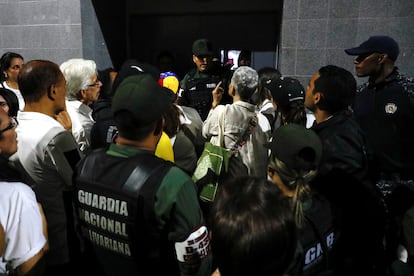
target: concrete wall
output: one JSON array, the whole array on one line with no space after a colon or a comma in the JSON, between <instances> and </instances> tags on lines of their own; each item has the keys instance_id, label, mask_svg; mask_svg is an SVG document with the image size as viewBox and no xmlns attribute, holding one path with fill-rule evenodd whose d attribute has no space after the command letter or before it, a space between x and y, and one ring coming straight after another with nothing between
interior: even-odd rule
<instances>
[{"instance_id":1,"label":"concrete wall","mask_svg":"<svg viewBox=\"0 0 414 276\"><path fill-rule=\"evenodd\" d=\"M19 53L28 61L34 59L47 59L59 64L69 58L78 57L90 58L96 60L99 67L104 67L111 66L111 62L90 0L0 0L0 55L7 51L11 51Z\"/></svg>"},{"instance_id":2,"label":"concrete wall","mask_svg":"<svg viewBox=\"0 0 414 276\"><path fill-rule=\"evenodd\" d=\"M95 13L91 0L80 0L81 18L82 42L83 58L95 60L99 69L105 69L103 68L113 67L104 38ZM65 0L58 0L61 1L67 1Z\"/></svg>"},{"instance_id":3,"label":"concrete wall","mask_svg":"<svg viewBox=\"0 0 414 276\"><path fill-rule=\"evenodd\" d=\"M380 34L392 36L400 44L400 54L396 64L407 75L414 76L414 0L284 0L281 45L279 68L282 74L297 77L306 86L309 78L323 65L332 64L340 66L354 72L353 57L346 55L343 49L357 46L370 36ZM364 80L359 78L359 82Z\"/></svg>"},{"instance_id":4,"label":"concrete wall","mask_svg":"<svg viewBox=\"0 0 414 276\"><path fill-rule=\"evenodd\" d=\"M399 43L401 50L397 63L401 70L408 75L414 76L414 0L284 0L280 54L278 60L278 68L285 75L298 77L305 86L310 76L322 66L328 64L333 64L344 67L353 71L353 58L344 54L344 48L357 46L371 35L380 34L392 35ZM105 42L92 5L91 0L0 0L0 53L7 51L14 51L23 55L26 61L33 59L49 59L59 64L69 58L78 57L93 59L97 62L99 68L104 68L112 65Z\"/></svg>"}]
</instances>

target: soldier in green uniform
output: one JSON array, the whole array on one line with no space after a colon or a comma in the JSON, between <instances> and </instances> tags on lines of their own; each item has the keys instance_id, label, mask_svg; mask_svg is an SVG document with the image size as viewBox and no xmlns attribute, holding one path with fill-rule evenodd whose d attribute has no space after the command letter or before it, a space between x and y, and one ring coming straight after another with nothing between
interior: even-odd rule
<instances>
[{"instance_id":1,"label":"soldier in green uniform","mask_svg":"<svg viewBox=\"0 0 414 276\"><path fill-rule=\"evenodd\" d=\"M112 103L112 109L115 123L119 133L114 142L110 146L93 152L78 164L75 179L75 205L80 226L87 248L91 249L89 256L96 258L98 264L89 266L102 269L105 275L210 275L211 267L210 240L199 205L195 185L187 174L172 163L156 157L154 152L161 135L164 122L163 115L175 97L172 91L159 85L149 74L143 73L126 77L117 88Z\"/></svg>"},{"instance_id":2,"label":"soldier in green uniform","mask_svg":"<svg viewBox=\"0 0 414 276\"><path fill-rule=\"evenodd\" d=\"M223 93L223 97L221 103L231 103L231 97L224 93L227 89L227 81L221 77L221 64L215 59L211 42L204 38L194 41L192 48L192 58L196 67L189 71L183 78L180 83L180 89L178 95L178 104L184 106L188 106L197 110L203 121L206 119L211 107L213 99L212 96L212 90L218 85L220 85L221 93Z\"/></svg>"}]
</instances>

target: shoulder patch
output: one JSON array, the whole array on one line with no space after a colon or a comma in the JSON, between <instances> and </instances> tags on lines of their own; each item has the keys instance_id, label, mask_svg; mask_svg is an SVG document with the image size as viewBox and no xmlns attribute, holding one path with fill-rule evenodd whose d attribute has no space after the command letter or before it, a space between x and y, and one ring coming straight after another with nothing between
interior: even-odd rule
<instances>
[{"instance_id":1,"label":"shoulder patch","mask_svg":"<svg viewBox=\"0 0 414 276\"><path fill-rule=\"evenodd\" d=\"M398 107L397 108L396 104L392 103L387 103L385 106L385 112L388 114L393 114L397 111Z\"/></svg>"}]
</instances>

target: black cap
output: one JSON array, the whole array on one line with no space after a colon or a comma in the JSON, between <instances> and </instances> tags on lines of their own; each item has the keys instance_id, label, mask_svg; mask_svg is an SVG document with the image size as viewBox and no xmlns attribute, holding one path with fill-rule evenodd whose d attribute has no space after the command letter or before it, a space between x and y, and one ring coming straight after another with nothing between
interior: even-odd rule
<instances>
[{"instance_id":1,"label":"black cap","mask_svg":"<svg viewBox=\"0 0 414 276\"><path fill-rule=\"evenodd\" d=\"M135 75L127 77L122 81L116 90L112 102L112 107L113 115L120 111L126 110L131 112L136 120L144 125L147 125L160 119L173 101L176 99L175 94L170 89L160 86L153 78L150 74L144 73L143 74Z\"/></svg>"},{"instance_id":2,"label":"black cap","mask_svg":"<svg viewBox=\"0 0 414 276\"><path fill-rule=\"evenodd\" d=\"M193 54L197 56L211 56L213 52L211 43L206 39L199 39L193 42L192 48Z\"/></svg>"},{"instance_id":3,"label":"black cap","mask_svg":"<svg viewBox=\"0 0 414 276\"><path fill-rule=\"evenodd\" d=\"M290 123L291 124L282 125L274 131L271 142L266 144L265 146L270 149L272 154L278 159L285 163L289 169L297 169L312 170L317 169L322 155L322 144L320 139L314 131L301 125Z\"/></svg>"},{"instance_id":4,"label":"black cap","mask_svg":"<svg viewBox=\"0 0 414 276\"><path fill-rule=\"evenodd\" d=\"M269 89L274 100L277 104L279 106L282 108L289 105L290 102L298 100L304 100L305 96L305 90L301 83L296 79L289 77L275 77L268 80L264 83L264 86Z\"/></svg>"},{"instance_id":5,"label":"black cap","mask_svg":"<svg viewBox=\"0 0 414 276\"><path fill-rule=\"evenodd\" d=\"M154 66L150 64L142 62L140 62L134 59L127 59L122 65L117 75L114 80L112 87L112 94L114 94L116 90L122 81L126 78L130 76L144 74L142 73L147 73L151 75L155 81L158 81L159 75L160 73L158 69Z\"/></svg>"},{"instance_id":6,"label":"black cap","mask_svg":"<svg viewBox=\"0 0 414 276\"><path fill-rule=\"evenodd\" d=\"M353 55L355 56L370 53L387 53L389 58L395 61L399 54L399 46L397 42L392 38L388 36L378 35L380 36L372 36L366 41L361 44L357 47L344 50L349 55Z\"/></svg>"}]
</instances>

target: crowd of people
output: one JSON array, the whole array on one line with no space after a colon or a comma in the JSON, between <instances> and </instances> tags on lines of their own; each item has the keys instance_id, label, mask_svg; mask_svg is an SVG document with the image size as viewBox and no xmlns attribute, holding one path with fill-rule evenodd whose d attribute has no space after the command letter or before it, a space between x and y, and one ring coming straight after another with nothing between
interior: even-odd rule
<instances>
[{"instance_id":1,"label":"crowd of people","mask_svg":"<svg viewBox=\"0 0 414 276\"><path fill-rule=\"evenodd\" d=\"M165 51L159 58L159 64L153 65L133 59L126 60L120 68L97 68L95 61L81 58L68 59L60 65L48 60L25 60L19 53L6 52L0 60L0 275L223 275L339 275L414 276L414 126L414 80L403 75L395 64L399 54L399 45L392 37L379 35L370 37L358 46L343 51L354 57L356 77L368 77L367 82L359 86L353 74L346 69L330 64L317 68L305 87L297 80L271 67L251 68L251 51L241 51L238 68L218 65L211 42L205 38L195 40L192 46L192 58L195 67L181 78L173 71L173 55ZM205 143L218 141L226 149L233 152L228 169L220 179L216 197L206 209L200 200L200 188L194 184L193 175Z\"/></svg>"}]
</instances>

